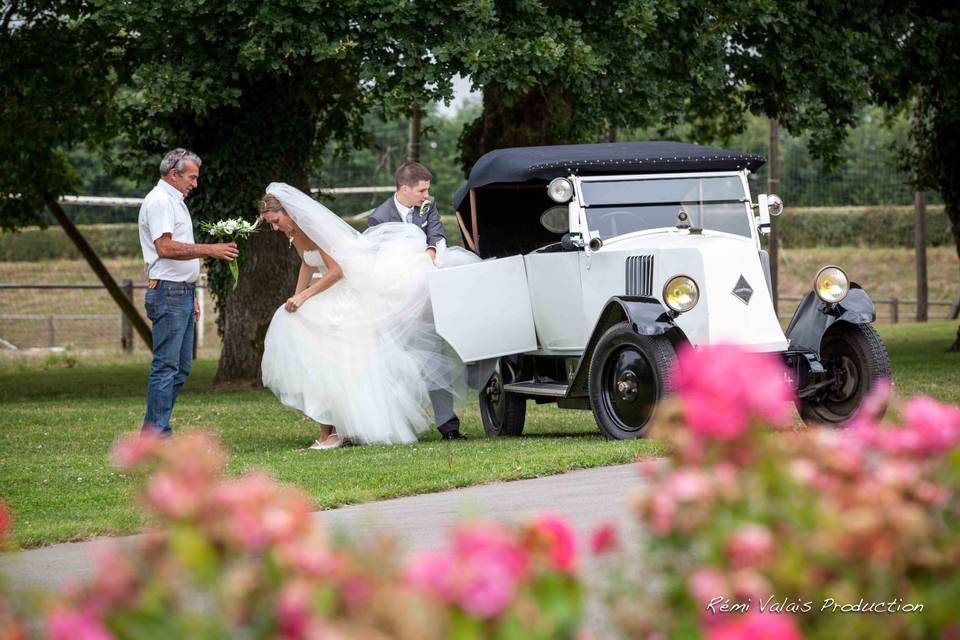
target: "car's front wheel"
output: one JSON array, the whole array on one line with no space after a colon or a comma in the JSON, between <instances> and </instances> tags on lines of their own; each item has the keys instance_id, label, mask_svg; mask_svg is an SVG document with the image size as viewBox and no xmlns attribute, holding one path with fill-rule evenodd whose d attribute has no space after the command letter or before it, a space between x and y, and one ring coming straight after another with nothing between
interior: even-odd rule
<instances>
[{"instance_id":1,"label":"car's front wheel","mask_svg":"<svg viewBox=\"0 0 960 640\"><path fill-rule=\"evenodd\" d=\"M655 406L665 393L669 369L675 358L674 346L666 336L642 336L633 331L627 323L620 323L606 331L601 337L591 358L588 379L590 401L595 418L602 433L610 439L626 439L644 437L647 433Z\"/></svg>"},{"instance_id":2,"label":"car's front wheel","mask_svg":"<svg viewBox=\"0 0 960 640\"><path fill-rule=\"evenodd\" d=\"M889 359L884 345L872 325L841 322L830 327L821 342L820 359L826 371L810 380L812 385L822 385L814 393L797 401L799 412L804 421L837 425L848 421L860 406L875 383L881 379L890 377Z\"/></svg>"},{"instance_id":3,"label":"car's front wheel","mask_svg":"<svg viewBox=\"0 0 960 640\"><path fill-rule=\"evenodd\" d=\"M490 379L479 395L479 404L482 423L486 434L491 437L506 436L518 436L522 435L525 420L526 398L517 394L504 390L503 385L514 380L513 366L507 358L500 358Z\"/></svg>"}]
</instances>

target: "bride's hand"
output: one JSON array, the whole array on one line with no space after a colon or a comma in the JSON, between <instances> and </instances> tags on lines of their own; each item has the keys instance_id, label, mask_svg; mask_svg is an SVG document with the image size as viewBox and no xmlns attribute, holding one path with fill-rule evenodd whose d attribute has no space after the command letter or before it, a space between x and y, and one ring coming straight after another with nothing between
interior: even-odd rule
<instances>
[{"instance_id":1,"label":"bride's hand","mask_svg":"<svg viewBox=\"0 0 960 640\"><path fill-rule=\"evenodd\" d=\"M288 299L283 307L289 312L295 312L302 306L306 299L301 294L296 294Z\"/></svg>"}]
</instances>

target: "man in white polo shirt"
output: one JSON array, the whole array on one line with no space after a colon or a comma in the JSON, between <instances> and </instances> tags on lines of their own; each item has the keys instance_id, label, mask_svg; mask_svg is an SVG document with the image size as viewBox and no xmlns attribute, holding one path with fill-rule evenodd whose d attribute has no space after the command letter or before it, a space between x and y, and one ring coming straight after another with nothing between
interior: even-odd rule
<instances>
[{"instance_id":1,"label":"man in white polo shirt","mask_svg":"<svg viewBox=\"0 0 960 640\"><path fill-rule=\"evenodd\" d=\"M197 186L201 161L197 155L182 147L166 153L160 165L161 180L145 197L139 213L138 228L148 281L145 303L147 314L152 323L153 357L147 392L147 407L140 434L155 433L165 437L172 435L170 420L176 397L191 370L195 323L199 317L199 306L195 293L195 284L200 272L200 257L230 260L238 256L236 243L195 244L192 220L183 199Z\"/></svg>"}]
</instances>

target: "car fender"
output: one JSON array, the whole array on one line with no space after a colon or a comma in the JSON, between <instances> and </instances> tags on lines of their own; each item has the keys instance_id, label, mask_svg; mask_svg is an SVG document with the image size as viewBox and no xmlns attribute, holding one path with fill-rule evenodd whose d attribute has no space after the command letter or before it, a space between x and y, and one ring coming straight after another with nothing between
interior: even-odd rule
<instances>
[{"instance_id":1,"label":"car fender","mask_svg":"<svg viewBox=\"0 0 960 640\"><path fill-rule=\"evenodd\" d=\"M633 330L640 335L668 335L676 347L681 342L686 342L686 337L674 321L674 316L659 300L650 297L614 296L607 301L595 324L568 388L567 397L586 397L588 393L587 381L590 360L600 338L609 328L622 322L628 322Z\"/></svg>"},{"instance_id":2,"label":"car fender","mask_svg":"<svg viewBox=\"0 0 960 640\"><path fill-rule=\"evenodd\" d=\"M790 322L786 332L791 351L806 350L811 351L819 357L822 338L831 325L837 322L847 322L853 324L868 324L874 321L876 317L875 306L866 291L855 283L851 283L851 287L846 297L839 303L831 304L824 302L817 297L814 291L808 292L800 303Z\"/></svg>"}]
</instances>

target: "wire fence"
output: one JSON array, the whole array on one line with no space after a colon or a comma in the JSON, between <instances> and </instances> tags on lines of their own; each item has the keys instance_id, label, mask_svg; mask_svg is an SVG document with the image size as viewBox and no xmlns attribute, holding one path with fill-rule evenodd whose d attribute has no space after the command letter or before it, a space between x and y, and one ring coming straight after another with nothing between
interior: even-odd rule
<instances>
[{"instance_id":1,"label":"wire fence","mask_svg":"<svg viewBox=\"0 0 960 640\"><path fill-rule=\"evenodd\" d=\"M0 351L15 352L42 350L63 350L89 352L149 352L150 350L120 312L116 303L89 268L81 261L51 261L42 272L31 263L0 263ZM197 328L197 353L208 358L219 353L220 346L213 301L201 285L197 294L201 302L201 318ZM145 316L144 301L146 287L142 282L142 269L139 262L128 261L113 261L107 265L139 312Z\"/></svg>"},{"instance_id":2,"label":"wire fence","mask_svg":"<svg viewBox=\"0 0 960 640\"><path fill-rule=\"evenodd\" d=\"M0 283L0 350L9 352L63 350L79 352L146 352L150 351L117 308L116 304L102 285L91 283ZM213 357L219 352L220 342L216 328L216 317L212 301L201 285L197 290L201 303L201 319L197 329L197 353L205 357ZM913 320L917 301L891 297L874 299L879 323L894 323ZM957 300L931 300L929 304L931 318L957 318ZM127 278L121 285L138 310L142 310L146 286L135 284ZM784 295L779 298L778 310L781 320L790 320L801 296Z\"/></svg>"}]
</instances>

